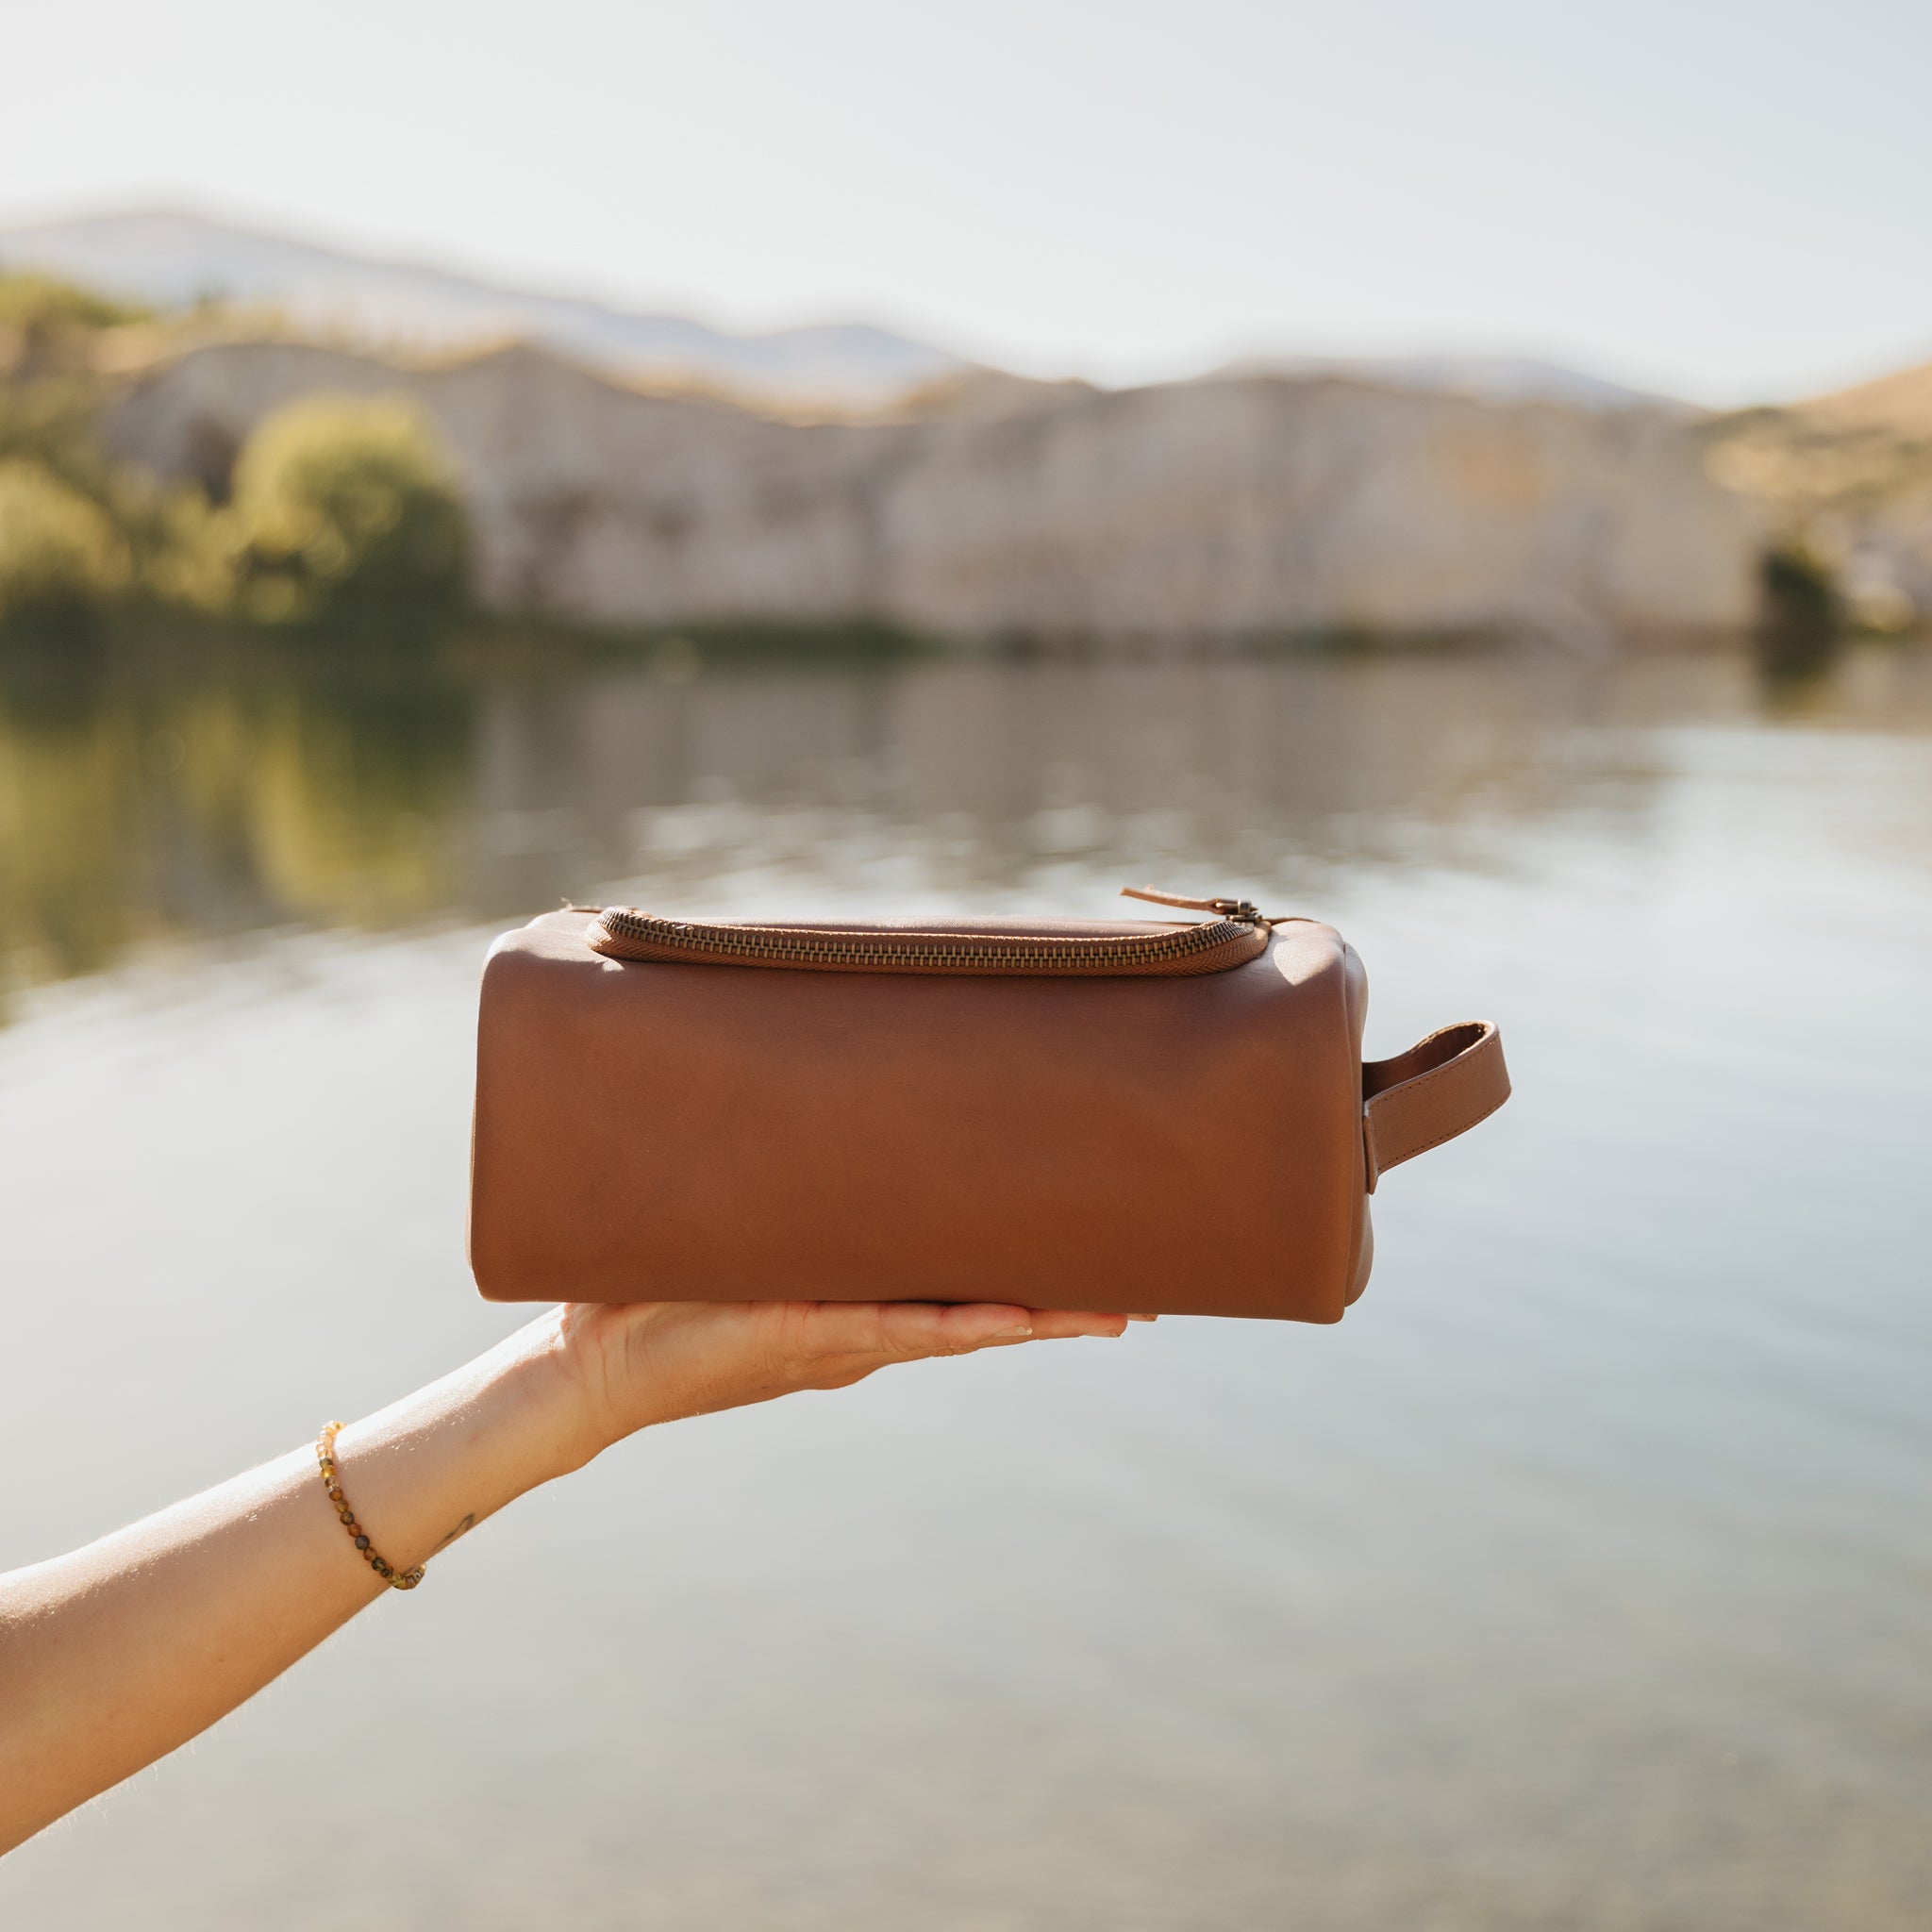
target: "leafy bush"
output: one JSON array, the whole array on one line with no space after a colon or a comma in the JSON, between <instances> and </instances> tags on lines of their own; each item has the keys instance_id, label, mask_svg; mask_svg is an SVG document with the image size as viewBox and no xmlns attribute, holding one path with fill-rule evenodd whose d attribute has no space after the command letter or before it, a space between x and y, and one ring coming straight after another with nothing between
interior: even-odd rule
<instances>
[{"instance_id":1,"label":"leafy bush","mask_svg":"<svg viewBox=\"0 0 1932 1932\"><path fill-rule=\"evenodd\" d=\"M128 545L102 507L31 457L12 457L0 461L0 626L82 623L120 597L128 587L131 566Z\"/></svg>"},{"instance_id":2,"label":"leafy bush","mask_svg":"<svg viewBox=\"0 0 1932 1932\"><path fill-rule=\"evenodd\" d=\"M35 272L0 273L0 325L46 332L99 329L146 318L150 311L136 306L117 302Z\"/></svg>"},{"instance_id":3,"label":"leafy bush","mask_svg":"<svg viewBox=\"0 0 1932 1932\"><path fill-rule=\"evenodd\" d=\"M166 482L108 457L96 431L108 389L93 334L138 317L139 311L39 275L0 275L0 626L98 611L116 600L263 623L325 623L335 629L417 630L464 602L470 561L470 525L453 467L422 415L406 398L309 397L259 422L235 461L231 501L219 507L192 476Z\"/></svg>"},{"instance_id":4,"label":"leafy bush","mask_svg":"<svg viewBox=\"0 0 1932 1932\"><path fill-rule=\"evenodd\" d=\"M1836 571L1828 555L1802 531L1788 535L1764 553L1760 565L1761 608L1755 640L1760 669L1774 685L1799 686L1824 672L1839 651L1845 632L1845 608Z\"/></svg>"},{"instance_id":5,"label":"leafy bush","mask_svg":"<svg viewBox=\"0 0 1932 1932\"><path fill-rule=\"evenodd\" d=\"M236 547L230 518L210 505L200 484L191 481L161 482L131 467L112 475L111 505L120 526L131 541L139 593L158 606L215 617L233 614L238 603Z\"/></svg>"},{"instance_id":6,"label":"leafy bush","mask_svg":"<svg viewBox=\"0 0 1932 1932\"><path fill-rule=\"evenodd\" d=\"M1826 625L1835 623L1841 613L1841 598L1836 572L1829 558L1808 538L1793 534L1766 550L1760 563L1760 580L1767 604L1779 614Z\"/></svg>"},{"instance_id":7,"label":"leafy bush","mask_svg":"<svg viewBox=\"0 0 1932 1932\"><path fill-rule=\"evenodd\" d=\"M250 435L237 460L231 508L242 608L246 614L271 622L421 616L460 605L468 583L470 525L453 468L420 412L407 399L317 396L289 404L264 419Z\"/></svg>"}]
</instances>

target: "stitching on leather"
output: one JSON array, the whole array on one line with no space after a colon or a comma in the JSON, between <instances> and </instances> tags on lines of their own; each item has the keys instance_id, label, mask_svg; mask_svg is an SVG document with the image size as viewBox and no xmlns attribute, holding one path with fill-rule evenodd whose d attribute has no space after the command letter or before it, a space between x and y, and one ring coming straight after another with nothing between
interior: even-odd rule
<instances>
[{"instance_id":1,"label":"stitching on leather","mask_svg":"<svg viewBox=\"0 0 1932 1932\"><path fill-rule=\"evenodd\" d=\"M1475 1115L1430 1140L1417 1145L1389 1160L1382 1158L1374 1109L1378 1104L1398 1094L1420 1091L1430 1081L1457 1068L1470 1057L1498 1038L1494 1028L1484 1023L1454 1023L1429 1035L1408 1051L1413 1052L1458 1027L1474 1024L1480 1028L1476 1040L1438 1066L1381 1091L1365 1103L1364 1111L1370 1138L1377 1143L1370 1151L1377 1180L1381 1174L1462 1134L1493 1113L1508 1097L1507 1093Z\"/></svg>"},{"instance_id":2,"label":"stitching on leather","mask_svg":"<svg viewBox=\"0 0 1932 1932\"><path fill-rule=\"evenodd\" d=\"M1369 1098L1371 1102L1423 1083L1437 1074L1445 1072L1495 1037L1495 1030L1488 1022L1464 1022L1452 1024L1437 1029L1402 1053L1385 1060L1364 1063L1365 1068L1392 1066L1418 1054L1447 1034L1473 1025L1478 1029L1477 1039L1438 1065L1393 1083Z\"/></svg>"},{"instance_id":3,"label":"stitching on leather","mask_svg":"<svg viewBox=\"0 0 1932 1932\"><path fill-rule=\"evenodd\" d=\"M1509 1096L1505 1094L1464 1123L1415 1147L1390 1162L1377 1161L1378 1174L1390 1166L1401 1164L1468 1131L1498 1110Z\"/></svg>"},{"instance_id":4,"label":"stitching on leather","mask_svg":"<svg viewBox=\"0 0 1932 1932\"><path fill-rule=\"evenodd\" d=\"M1496 1037L1492 1029L1484 1025L1476 1041L1439 1065L1388 1089L1371 1098L1370 1107L1395 1094L1418 1091L1429 1082L1450 1072L1482 1047L1491 1043ZM1455 1028L1444 1027L1417 1044L1423 1046Z\"/></svg>"}]
</instances>

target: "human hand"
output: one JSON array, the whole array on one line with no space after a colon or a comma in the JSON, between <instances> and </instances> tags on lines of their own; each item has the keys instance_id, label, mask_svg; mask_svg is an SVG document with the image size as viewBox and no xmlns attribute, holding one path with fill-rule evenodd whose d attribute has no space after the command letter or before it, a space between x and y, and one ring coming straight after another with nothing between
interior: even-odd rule
<instances>
[{"instance_id":1,"label":"human hand","mask_svg":"<svg viewBox=\"0 0 1932 1932\"><path fill-rule=\"evenodd\" d=\"M752 1304L568 1305L548 1310L466 1365L341 1430L332 1445L358 1527L352 1546L318 1479L315 1452L308 1444L68 1556L0 1576L0 1852L175 1747L255 1692L387 1588L373 1553L406 1575L522 1493L587 1462L604 1447L647 1424L766 1400L799 1389L845 1387L889 1363L1055 1337L1121 1335L1125 1315L1037 1311L1008 1305L846 1305L776 1301Z\"/></svg>"},{"instance_id":2,"label":"human hand","mask_svg":"<svg viewBox=\"0 0 1932 1932\"><path fill-rule=\"evenodd\" d=\"M889 1364L1041 1340L1120 1336L1130 1318L1123 1314L1039 1310L999 1304L751 1302L566 1305L556 1331L560 1361L581 1397L590 1455L650 1424L766 1401L799 1390L845 1388Z\"/></svg>"}]
</instances>

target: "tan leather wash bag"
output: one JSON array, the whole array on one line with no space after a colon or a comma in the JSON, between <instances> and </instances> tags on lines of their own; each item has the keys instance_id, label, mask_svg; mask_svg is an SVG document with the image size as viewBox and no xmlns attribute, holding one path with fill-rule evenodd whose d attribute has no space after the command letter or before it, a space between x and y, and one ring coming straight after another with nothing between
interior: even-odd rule
<instances>
[{"instance_id":1,"label":"tan leather wash bag","mask_svg":"<svg viewBox=\"0 0 1932 1932\"><path fill-rule=\"evenodd\" d=\"M1467 1129L1509 1093L1498 1033L1487 1021L1448 1025L1392 1060L1360 1060L1367 982L1357 957L1332 927L1306 919L1267 920L1245 901L1190 899L1136 889L1129 894L1200 915L1185 923L1022 920L879 924L700 924L618 908L552 912L497 941L483 974L469 1252L482 1294L496 1300L760 1299L1000 1301L1030 1307L1336 1321L1367 1283L1372 1251L1368 1201L1383 1171Z\"/></svg>"}]
</instances>

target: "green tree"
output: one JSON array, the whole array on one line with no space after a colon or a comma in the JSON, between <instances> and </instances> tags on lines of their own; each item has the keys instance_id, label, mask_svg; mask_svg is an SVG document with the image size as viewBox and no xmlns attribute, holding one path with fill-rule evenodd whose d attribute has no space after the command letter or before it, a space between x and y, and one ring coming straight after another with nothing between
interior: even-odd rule
<instances>
[{"instance_id":1,"label":"green tree","mask_svg":"<svg viewBox=\"0 0 1932 1932\"><path fill-rule=\"evenodd\" d=\"M256 425L236 461L232 507L242 608L269 622L419 620L460 606L468 586L470 523L454 469L420 411L407 399L315 396L286 405Z\"/></svg>"},{"instance_id":2,"label":"green tree","mask_svg":"<svg viewBox=\"0 0 1932 1932\"><path fill-rule=\"evenodd\" d=\"M0 326L42 333L92 331L149 318L151 311L138 306L118 302L35 272L0 273Z\"/></svg>"},{"instance_id":3,"label":"green tree","mask_svg":"<svg viewBox=\"0 0 1932 1932\"><path fill-rule=\"evenodd\" d=\"M0 459L0 627L70 626L86 622L127 591L132 567L128 544L102 507L38 459L18 456Z\"/></svg>"}]
</instances>

